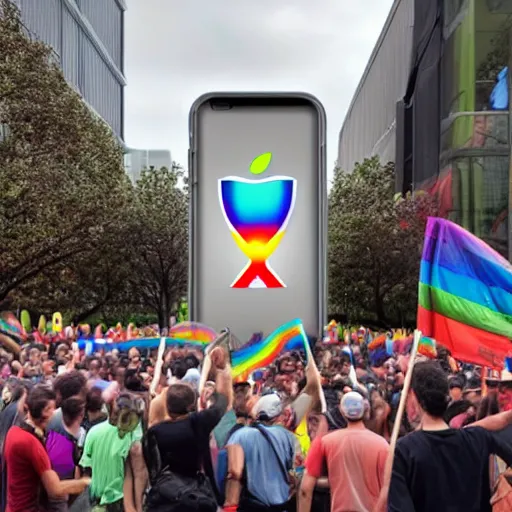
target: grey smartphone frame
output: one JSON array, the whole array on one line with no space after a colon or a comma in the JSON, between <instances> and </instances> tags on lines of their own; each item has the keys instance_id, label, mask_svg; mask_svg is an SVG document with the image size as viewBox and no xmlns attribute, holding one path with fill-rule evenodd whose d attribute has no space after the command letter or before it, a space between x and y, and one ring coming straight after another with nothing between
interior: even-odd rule
<instances>
[{"instance_id":1,"label":"grey smartphone frame","mask_svg":"<svg viewBox=\"0 0 512 512\"><path fill-rule=\"evenodd\" d=\"M213 101L247 101L248 105L252 103L262 103L266 101L271 105L277 105L300 101L311 104L317 113L318 121L317 141L318 145L318 202L319 206L317 247L318 253L318 282L317 315L319 323L316 333L309 334L321 337L327 320L327 245L328 241L327 230L327 184L326 161L326 116L324 107L316 97L308 93L300 92L211 92L202 95L193 103L189 112L189 148L188 157L189 179L189 247L188 301L189 317L192 321L197 320L198 308L197 299L199 291L195 273L197 266L196 242L198 234L197 195L198 161L196 156L198 148L198 114L200 109L205 103ZM286 321L292 319L282 319Z\"/></svg>"}]
</instances>

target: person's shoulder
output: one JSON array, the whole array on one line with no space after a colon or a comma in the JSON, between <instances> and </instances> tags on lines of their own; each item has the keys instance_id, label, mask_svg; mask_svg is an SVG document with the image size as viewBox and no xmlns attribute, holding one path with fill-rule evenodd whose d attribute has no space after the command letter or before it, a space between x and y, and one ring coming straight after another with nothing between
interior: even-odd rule
<instances>
[{"instance_id":1,"label":"person's shoulder","mask_svg":"<svg viewBox=\"0 0 512 512\"><path fill-rule=\"evenodd\" d=\"M12 426L9 430L6 437L5 444L5 449L9 449L15 453L19 453L20 448L24 448L29 447L30 450L37 449L37 446L42 446L39 440L32 434L28 432L22 428L18 426Z\"/></svg>"},{"instance_id":2,"label":"person's shoulder","mask_svg":"<svg viewBox=\"0 0 512 512\"><path fill-rule=\"evenodd\" d=\"M6 443L8 439L11 442L18 439L23 438L27 435L30 435L18 426L14 425L8 431L6 435Z\"/></svg>"},{"instance_id":3,"label":"person's shoulder","mask_svg":"<svg viewBox=\"0 0 512 512\"><path fill-rule=\"evenodd\" d=\"M471 444L479 441L484 443L493 437L496 433L486 430L485 428L478 426L473 427L469 426L467 428L463 428L459 430L460 436L468 440Z\"/></svg>"},{"instance_id":4,"label":"person's shoulder","mask_svg":"<svg viewBox=\"0 0 512 512\"><path fill-rule=\"evenodd\" d=\"M421 430L418 430L411 432L402 437L397 440L397 448L408 450L407 449L412 446L413 447L417 445L419 441L425 438L425 433Z\"/></svg>"},{"instance_id":5,"label":"person's shoulder","mask_svg":"<svg viewBox=\"0 0 512 512\"><path fill-rule=\"evenodd\" d=\"M106 420L94 426L88 431L87 438L89 438L93 439L104 434L105 432L109 430L113 427L108 420Z\"/></svg>"},{"instance_id":6,"label":"person's shoulder","mask_svg":"<svg viewBox=\"0 0 512 512\"><path fill-rule=\"evenodd\" d=\"M295 443L296 439L297 439L294 433L289 430L283 426L279 425L272 426L263 426L266 430L270 431L272 435L274 435L278 438L285 439L290 442Z\"/></svg>"},{"instance_id":7,"label":"person's shoulder","mask_svg":"<svg viewBox=\"0 0 512 512\"><path fill-rule=\"evenodd\" d=\"M228 441L228 444L237 444L250 438L256 433L256 429L252 428L248 426L243 426L232 433Z\"/></svg>"},{"instance_id":8,"label":"person's shoulder","mask_svg":"<svg viewBox=\"0 0 512 512\"><path fill-rule=\"evenodd\" d=\"M366 442L367 441L371 442L373 446L380 445L385 448L388 449L389 445L388 441L382 436L368 429L364 429L363 432L364 441Z\"/></svg>"}]
</instances>

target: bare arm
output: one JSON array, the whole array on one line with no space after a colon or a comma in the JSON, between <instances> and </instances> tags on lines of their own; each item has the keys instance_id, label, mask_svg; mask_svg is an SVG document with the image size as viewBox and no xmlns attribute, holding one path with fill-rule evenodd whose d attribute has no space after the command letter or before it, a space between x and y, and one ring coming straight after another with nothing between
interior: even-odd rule
<instances>
[{"instance_id":1,"label":"bare arm","mask_svg":"<svg viewBox=\"0 0 512 512\"><path fill-rule=\"evenodd\" d=\"M133 489L135 510L138 512L142 512L143 508L143 500L148 481L148 474L143 455L142 446L140 442L136 442L132 447L129 455L130 465L133 473L134 485Z\"/></svg>"},{"instance_id":2,"label":"bare arm","mask_svg":"<svg viewBox=\"0 0 512 512\"><path fill-rule=\"evenodd\" d=\"M228 463L228 470L226 486L226 490L225 507L238 505L242 488L241 480L242 480L244 465L244 453L241 445L227 445Z\"/></svg>"},{"instance_id":3,"label":"bare arm","mask_svg":"<svg viewBox=\"0 0 512 512\"><path fill-rule=\"evenodd\" d=\"M470 424L466 428L474 427L478 426L490 431L497 431L502 430L508 426L512 424L512 411L507 411L495 415L489 416L477 422Z\"/></svg>"},{"instance_id":4,"label":"bare arm","mask_svg":"<svg viewBox=\"0 0 512 512\"><path fill-rule=\"evenodd\" d=\"M129 457L125 463L125 475L123 487L123 493L124 497L123 500L123 504L125 512L136 512L134 501L134 479L133 474L130 463Z\"/></svg>"},{"instance_id":5,"label":"bare arm","mask_svg":"<svg viewBox=\"0 0 512 512\"><path fill-rule=\"evenodd\" d=\"M150 403L149 411L148 428L150 428L155 425L167 419L166 400L167 388L164 388L159 395L154 398Z\"/></svg>"},{"instance_id":6,"label":"bare arm","mask_svg":"<svg viewBox=\"0 0 512 512\"><path fill-rule=\"evenodd\" d=\"M298 512L310 512L312 503L313 494L315 487L317 483L317 479L311 475L306 470L303 476L300 491L298 505Z\"/></svg>"},{"instance_id":7,"label":"bare arm","mask_svg":"<svg viewBox=\"0 0 512 512\"><path fill-rule=\"evenodd\" d=\"M56 498L65 498L68 494L77 495L82 493L90 483L91 479L86 477L76 480L67 480L61 481L57 473L52 470L47 470L40 476L44 487L49 496Z\"/></svg>"}]
</instances>

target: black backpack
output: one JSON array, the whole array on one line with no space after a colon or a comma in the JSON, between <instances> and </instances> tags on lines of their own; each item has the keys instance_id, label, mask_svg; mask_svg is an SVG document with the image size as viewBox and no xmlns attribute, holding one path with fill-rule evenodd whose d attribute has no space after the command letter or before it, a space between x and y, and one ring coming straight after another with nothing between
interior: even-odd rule
<instances>
[{"instance_id":1,"label":"black backpack","mask_svg":"<svg viewBox=\"0 0 512 512\"><path fill-rule=\"evenodd\" d=\"M216 496L208 478L202 471L191 477L180 475L172 471L167 467L162 468L161 455L155 438L150 429L146 434L144 441L144 447L146 458L152 461L149 476L151 486L146 495L145 512L216 512L218 507Z\"/></svg>"}]
</instances>

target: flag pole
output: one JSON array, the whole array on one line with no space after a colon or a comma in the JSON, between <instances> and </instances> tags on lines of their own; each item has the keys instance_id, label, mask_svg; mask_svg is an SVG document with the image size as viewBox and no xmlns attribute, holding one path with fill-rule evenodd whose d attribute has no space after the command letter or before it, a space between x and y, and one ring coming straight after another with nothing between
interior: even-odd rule
<instances>
[{"instance_id":1,"label":"flag pole","mask_svg":"<svg viewBox=\"0 0 512 512\"><path fill-rule=\"evenodd\" d=\"M166 338L161 336L158 352L154 375L150 388L150 398L156 397L156 390L158 385L160 381L163 363L163 358L165 350L166 344Z\"/></svg>"},{"instance_id":2,"label":"flag pole","mask_svg":"<svg viewBox=\"0 0 512 512\"><path fill-rule=\"evenodd\" d=\"M419 345L422 335L421 331L415 329L413 343L411 351L410 358L397 412L390 441L390 448L384 472L384 482L375 512L379 512L384 509L384 506L387 501L388 492L391 480L394 456L397 441L411 383L412 375L415 363Z\"/></svg>"},{"instance_id":3,"label":"flag pole","mask_svg":"<svg viewBox=\"0 0 512 512\"><path fill-rule=\"evenodd\" d=\"M319 398L321 406L322 413L327 412L327 407L325 395L321 383L321 377L317 368L310 346L306 337L304 342L308 363L308 365L314 365L316 369L318 384Z\"/></svg>"}]
</instances>

